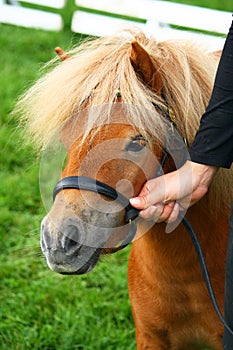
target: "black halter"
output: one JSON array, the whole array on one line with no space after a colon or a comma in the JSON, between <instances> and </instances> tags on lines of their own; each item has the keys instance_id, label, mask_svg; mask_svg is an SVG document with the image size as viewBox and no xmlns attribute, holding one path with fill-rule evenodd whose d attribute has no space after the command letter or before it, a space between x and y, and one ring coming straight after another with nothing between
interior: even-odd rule
<instances>
[{"instance_id":1,"label":"black halter","mask_svg":"<svg viewBox=\"0 0 233 350\"><path fill-rule=\"evenodd\" d=\"M115 247L115 251L125 248L133 239L136 233L137 228L134 219L138 216L139 210L131 206L129 200L123 195L117 191L113 188L104 183L94 179L88 177L80 176L70 176L62 179L57 183L54 189L53 194L53 199L55 200L56 195L61 191L65 189L78 189L92 191L106 196L120 203L125 210L125 222L130 224L131 227L126 237L116 249Z\"/></svg>"}]
</instances>

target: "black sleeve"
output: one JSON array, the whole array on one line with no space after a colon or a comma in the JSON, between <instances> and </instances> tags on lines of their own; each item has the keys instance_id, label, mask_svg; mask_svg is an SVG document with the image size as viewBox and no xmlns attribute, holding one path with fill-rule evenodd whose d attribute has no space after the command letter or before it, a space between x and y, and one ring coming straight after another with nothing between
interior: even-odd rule
<instances>
[{"instance_id":1,"label":"black sleeve","mask_svg":"<svg viewBox=\"0 0 233 350\"><path fill-rule=\"evenodd\" d=\"M199 163L221 167L230 168L231 164L233 161L233 22L232 22L223 50L216 76L212 95L206 110L201 119L200 126L190 150L190 156L192 161Z\"/></svg>"}]
</instances>

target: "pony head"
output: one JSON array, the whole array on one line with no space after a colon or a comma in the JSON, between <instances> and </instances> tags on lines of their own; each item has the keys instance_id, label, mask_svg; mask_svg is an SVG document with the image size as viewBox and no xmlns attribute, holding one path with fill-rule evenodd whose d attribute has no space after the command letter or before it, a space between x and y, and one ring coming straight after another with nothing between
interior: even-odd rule
<instances>
[{"instance_id":1,"label":"pony head","mask_svg":"<svg viewBox=\"0 0 233 350\"><path fill-rule=\"evenodd\" d=\"M158 172L171 121L175 122L178 132L191 143L199 123L200 115L204 112L211 91L216 64L215 58L190 42L172 41L158 42L153 38L149 38L135 29L109 37L97 39L84 43L68 54L57 50L65 59L32 86L20 100L16 109L22 116L22 122L34 142L41 150L45 150L56 134L68 151L67 163L60 178L71 176L84 176L93 178L110 186L129 198L137 194L145 181L155 176ZM125 208L117 202L93 192L73 189L66 189L58 193L51 209L44 219L41 226L41 246L50 268L59 273L80 274L90 271L96 264L100 255L115 251L115 247L122 241L129 230L129 225L124 222ZM169 159L164 168L165 172L173 170L177 164L175 159ZM152 227L142 222L140 230L144 232ZM168 142L173 143L173 133Z\"/></svg>"}]
</instances>

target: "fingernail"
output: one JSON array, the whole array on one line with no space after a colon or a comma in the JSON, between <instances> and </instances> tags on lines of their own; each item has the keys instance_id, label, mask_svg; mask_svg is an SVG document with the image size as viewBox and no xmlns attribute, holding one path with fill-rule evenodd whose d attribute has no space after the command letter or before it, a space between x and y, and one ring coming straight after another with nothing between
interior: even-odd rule
<instances>
[{"instance_id":1,"label":"fingernail","mask_svg":"<svg viewBox=\"0 0 233 350\"><path fill-rule=\"evenodd\" d=\"M136 205L140 205L140 200L137 198L133 198L129 199L130 203L134 206L134 205L138 206Z\"/></svg>"}]
</instances>

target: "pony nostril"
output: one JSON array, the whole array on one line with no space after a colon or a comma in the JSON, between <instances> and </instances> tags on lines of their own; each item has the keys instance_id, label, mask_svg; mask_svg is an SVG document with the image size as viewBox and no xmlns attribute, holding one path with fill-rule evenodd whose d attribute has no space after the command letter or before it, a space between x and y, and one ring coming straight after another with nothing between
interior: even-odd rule
<instances>
[{"instance_id":1,"label":"pony nostril","mask_svg":"<svg viewBox=\"0 0 233 350\"><path fill-rule=\"evenodd\" d=\"M68 237L66 237L64 244L64 249L66 252L71 254L72 253L76 252L80 246L80 244L76 241Z\"/></svg>"},{"instance_id":2,"label":"pony nostril","mask_svg":"<svg viewBox=\"0 0 233 350\"><path fill-rule=\"evenodd\" d=\"M81 245L80 238L81 238L80 231L76 225L64 223L59 225L58 227L52 226L50 225L49 221L44 220L41 225L41 237L40 241L42 252L47 253L53 251L53 253L59 251L68 254L72 254L78 251Z\"/></svg>"},{"instance_id":3,"label":"pony nostril","mask_svg":"<svg viewBox=\"0 0 233 350\"><path fill-rule=\"evenodd\" d=\"M81 244L80 239L80 235L78 230L77 227L73 226L68 226L68 231L65 236L63 242L63 247L66 253L71 254L75 252L80 248Z\"/></svg>"}]
</instances>

